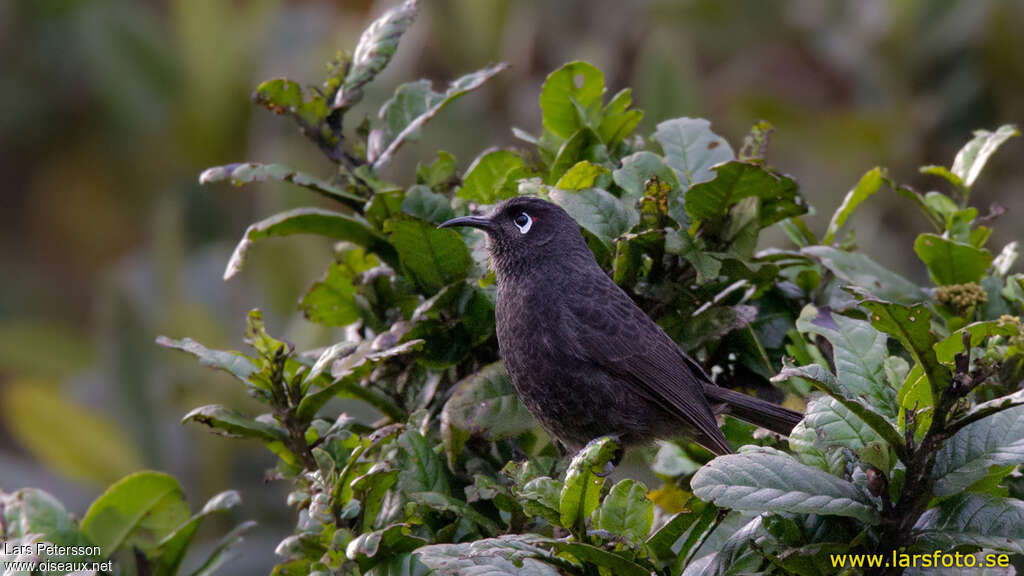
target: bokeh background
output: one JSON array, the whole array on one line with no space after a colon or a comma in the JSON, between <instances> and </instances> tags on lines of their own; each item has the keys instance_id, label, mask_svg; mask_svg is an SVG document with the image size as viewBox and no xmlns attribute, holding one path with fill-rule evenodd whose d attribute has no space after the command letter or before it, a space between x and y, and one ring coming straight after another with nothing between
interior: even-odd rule
<instances>
[{"instance_id":1,"label":"bokeh background","mask_svg":"<svg viewBox=\"0 0 1024 576\"><path fill-rule=\"evenodd\" d=\"M364 25L395 2L338 0L7 0L0 3L0 415L0 489L41 486L79 515L106 484L142 467L166 470L181 479L195 508L221 489L238 488L246 501L235 518L260 520L243 561L228 567L233 574L264 573L273 562L272 547L294 518L282 504L283 485L263 482L263 470L274 463L264 449L179 426L179 418L194 406L216 402L246 407L240 386L152 343L158 334L194 337L215 348L241 348L245 311L262 307L273 331L306 348L328 344L338 337L307 324L295 308L298 297L324 271L331 249L325 241L292 238L259 244L242 274L226 284L220 279L231 250L249 222L283 209L318 202L304 190L277 183L199 188L196 175L207 166L245 160L282 162L323 175L330 168L287 122L251 105L249 95L259 81L279 75L316 85L336 50L352 50ZM386 175L408 185L416 163L441 148L454 153L463 169L488 146L515 145L509 126L539 131L537 99L545 75L566 61L585 58L603 69L612 92L629 85L646 116L640 132L675 116L701 116L736 145L753 122L765 118L777 128L769 150L769 162L795 177L818 213L807 220L820 232L844 193L873 165L887 166L892 177L926 191L943 183L917 173L918 164L947 164L973 130L1024 120L1024 2L1005 0L683 1L547 0L422 0L421 14L383 78L356 111L371 116L398 84L424 76L440 84L501 59L513 65L497 79L449 108L427 127L420 143L405 147ZM894 193L875 196L854 218L857 242L878 260L921 282L927 275L909 247L926 222ZM1009 240L1024 239L1024 144L1018 139L999 152L976 187L974 202L983 214L994 201L1007 209L990 244L996 251ZM781 233L766 239L767 244L785 245ZM209 537L224 530L210 522Z\"/></svg>"}]
</instances>

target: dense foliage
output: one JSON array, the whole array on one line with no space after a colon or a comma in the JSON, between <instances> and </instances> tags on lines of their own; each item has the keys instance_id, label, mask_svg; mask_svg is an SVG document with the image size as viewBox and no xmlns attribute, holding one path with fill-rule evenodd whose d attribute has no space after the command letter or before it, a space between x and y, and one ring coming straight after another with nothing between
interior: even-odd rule
<instances>
[{"instance_id":1,"label":"dense foliage","mask_svg":"<svg viewBox=\"0 0 1024 576\"><path fill-rule=\"evenodd\" d=\"M504 69L498 64L460 78L438 93L426 80L401 85L375 118L356 122L347 114L388 62L417 13L416 1L409 0L368 27L351 56L339 55L322 86L306 89L288 79L269 80L256 88L255 102L289 118L338 168L325 179L278 164L246 163L210 168L201 182L283 180L333 200L335 209L301 208L250 225L226 267L225 278L237 274L254 242L269 237L312 233L337 241L333 263L301 299L300 308L311 323L345 328L345 340L304 352L271 335L257 310L248 316L248 353L212 350L188 338L158 340L235 376L268 411L256 417L219 404L199 407L184 417L222 434L258 440L280 458L270 477L292 483L288 504L297 510L296 529L279 543L277 574L459 574L486 566L488 573L577 574L830 573L830 554L906 550L1024 551L1023 508L1015 471L1024 458L1024 345L1022 276L1010 273L1018 252L1014 242L994 254L985 246L998 210L980 216L969 195L989 156L1017 130L978 131L949 167L924 166L948 192L916 192L874 167L852 188L819 239L800 218L810 210L795 181L766 164L771 126L758 123L736 151L702 119L663 120L649 139L632 133L642 118L627 89L607 98L602 71L584 62L570 62L549 75L540 93L541 135L514 130L522 149L485 151L464 170L443 150L406 186L385 181L379 171L442 110ZM787 441L726 417L724 431L739 453L716 458L695 445L664 442L650 467L661 485L653 488L628 478L613 482L602 473L618 447L607 437L564 459L518 401L498 356L494 332L494 282L480 233L436 229L436 224L518 194L539 195L559 204L578 221L599 263L682 347L707 366L718 382L806 409L806 417ZM913 247L935 286L920 287L861 254L843 226L859 204L888 189L922 211L934 229L919 235ZM181 561L163 551L188 525L187 509L158 530L130 524L127 534L155 532L123 573L148 573L147 562L172 575ZM141 547L129 538L111 542L88 513L79 527L67 518L60 531L100 544L108 556ZM380 414L371 424L331 410L337 397L362 401ZM794 247L758 251L760 231L781 225ZM28 508L7 505L2 526L38 526ZM147 472L113 487L100 503L126 482L170 483ZM145 515L141 499L126 504L136 519ZM226 496L207 506L211 512L236 499ZM24 531L58 537L46 526Z\"/></svg>"}]
</instances>

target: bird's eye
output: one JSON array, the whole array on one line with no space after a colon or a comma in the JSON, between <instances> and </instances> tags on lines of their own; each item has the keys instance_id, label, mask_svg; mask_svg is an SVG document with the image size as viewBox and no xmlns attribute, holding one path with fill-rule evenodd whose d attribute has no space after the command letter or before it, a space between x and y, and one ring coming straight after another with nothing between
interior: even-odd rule
<instances>
[{"instance_id":1,"label":"bird's eye","mask_svg":"<svg viewBox=\"0 0 1024 576\"><path fill-rule=\"evenodd\" d=\"M513 221L516 226L522 234L526 234L532 226L533 220L527 213L523 212L516 216Z\"/></svg>"}]
</instances>

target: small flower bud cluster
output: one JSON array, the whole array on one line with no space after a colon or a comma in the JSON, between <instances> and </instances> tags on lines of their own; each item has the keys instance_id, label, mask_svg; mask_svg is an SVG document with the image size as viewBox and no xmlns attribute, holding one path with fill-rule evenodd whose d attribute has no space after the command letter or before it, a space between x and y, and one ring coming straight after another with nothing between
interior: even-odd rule
<instances>
[{"instance_id":1,"label":"small flower bud cluster","mask_svg":"<svg viewBox=\"0 0 1024 576\"><path fill-rule=\"evenodd\" d=\"M987 302L987 294L982 286L977 283L967 283L963 284L956 284L939 287L936 291L936 297L939 302L950 305L962 311L970 308L976 305Z\"/></svg>"}]
</instances>

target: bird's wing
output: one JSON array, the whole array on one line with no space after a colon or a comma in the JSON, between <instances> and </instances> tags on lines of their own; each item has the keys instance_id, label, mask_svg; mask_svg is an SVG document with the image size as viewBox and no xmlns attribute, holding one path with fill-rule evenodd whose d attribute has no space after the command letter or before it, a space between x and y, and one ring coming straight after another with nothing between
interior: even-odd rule
<instances>
[{"instance_id":1,"label":"bird's wing","mask_svg":"<svg viewBox=\"0 0 1024 576\"><path fill-rule=\"evenodd\" d=\"M633 387L638 393L664 406L697 429L716 453L727 453L731 451L717 424L710 406L704 395L705 377L698 367L692 368L673 340L658 326L616 285L602 273L599 277L590 277L587 282L574 281L572 287L566 286L563 298L570 311L566 316L568 347L576 356L598 365Z\"/></svg>"}]
</instances>

